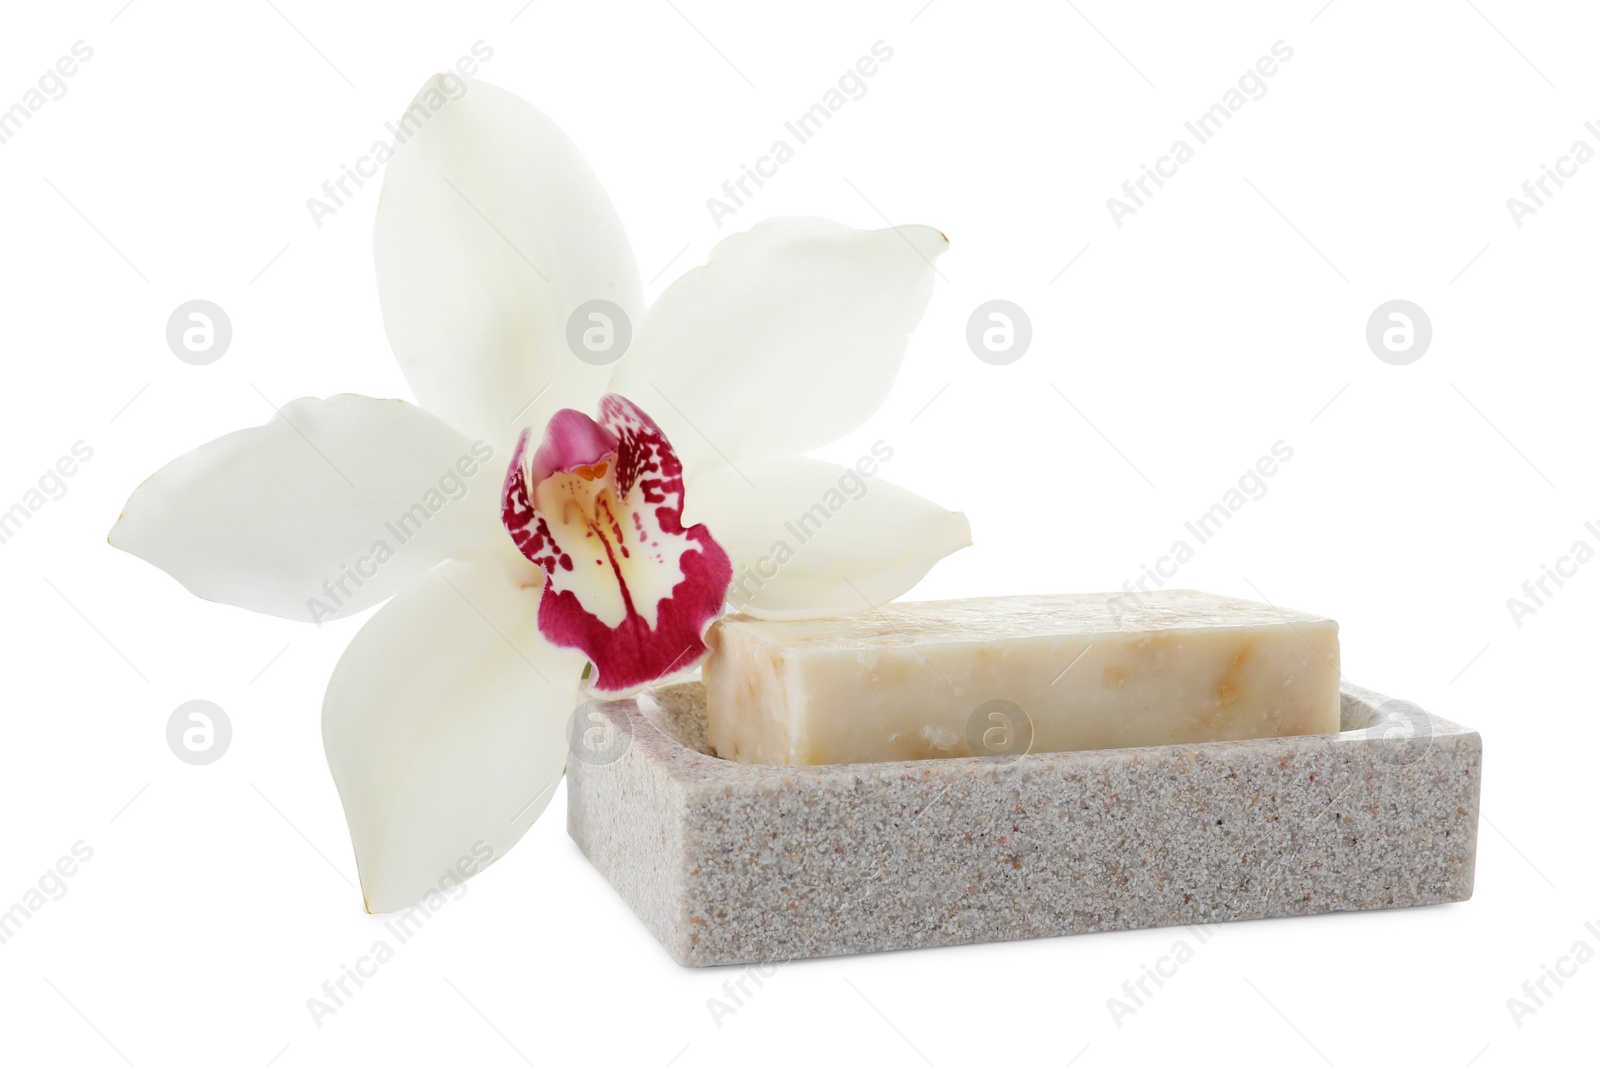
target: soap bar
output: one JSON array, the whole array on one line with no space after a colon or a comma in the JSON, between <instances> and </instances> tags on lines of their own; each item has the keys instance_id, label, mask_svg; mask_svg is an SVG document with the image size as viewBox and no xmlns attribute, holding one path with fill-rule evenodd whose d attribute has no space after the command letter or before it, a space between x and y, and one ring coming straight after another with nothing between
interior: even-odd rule
<instances>
[{"instance_id":1,"label":"soap bar","mask_svg":"<svg viewBox=\"0 0 1600 1067\"><path fill-rule=\"evenodd\" d=\"M1020 596L899 604L844 618L770 622L733 614L707 635L713 651L703 666L708 741L720 757L750 763L811 765L1084 750L1338 732L1340 710L1337 623L1325 617L1189 590L1163 590L1133 598L1121 593Z\"/></svg>"}]
</instances>

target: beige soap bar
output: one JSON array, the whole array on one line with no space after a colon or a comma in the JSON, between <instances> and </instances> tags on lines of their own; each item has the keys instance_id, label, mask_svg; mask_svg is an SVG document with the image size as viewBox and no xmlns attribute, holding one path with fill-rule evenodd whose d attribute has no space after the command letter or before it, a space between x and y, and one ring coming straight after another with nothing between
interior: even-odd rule
<instances>
[{"instance_id":1,"label":"beige soap bar","mask_svg":"<svg viewBox=\"0 0 1600 1067\"><path fill-rule=\"evenodd\" d=\"M825 764L1094 749L1337 732L1340 710L1337 623L1328 618L1195 591L1167 590L1143 596L1139 604L1117 594L1025 596L898 604L847 618L766 622L735 614L711 631L712 654L704 665L708 737L718 756L752 763Z\"/></svg>"}]
</instances>

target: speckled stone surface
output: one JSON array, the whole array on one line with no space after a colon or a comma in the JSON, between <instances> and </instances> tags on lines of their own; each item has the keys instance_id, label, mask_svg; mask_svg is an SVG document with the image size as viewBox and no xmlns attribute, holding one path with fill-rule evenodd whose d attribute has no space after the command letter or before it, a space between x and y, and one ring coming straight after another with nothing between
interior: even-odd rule
<instances>
[{"instance_id":1,"label":"speckled stone surface","mask_svg":"<svg viewBox=\"0 0 1600 1067\"><path fill-rule=\"evenodd\" d=\"M811 767L747 765L710 756L704 733L703 688L696 682L579 710L590 743L575 747L568 769L569 833L679 963L709 966L1135 928L1434 904L1468 899L1473 888L1481 762L1479 734L1402 702L1345 683L1340 733L1160 747Z\"/></svg>"}]
</instances>

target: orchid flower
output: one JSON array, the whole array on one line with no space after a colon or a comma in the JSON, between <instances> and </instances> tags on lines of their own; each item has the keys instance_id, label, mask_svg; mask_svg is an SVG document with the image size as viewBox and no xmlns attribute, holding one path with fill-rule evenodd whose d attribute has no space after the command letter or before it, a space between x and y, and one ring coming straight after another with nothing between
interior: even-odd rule
<instances>
[{"instance_id":1,"label":"orchid flower","mask_svg":"<svg viewBox=\"0 0 1600 1067\"><path fill-rule=\"evenodd\" d=\"M546 806L566 766L568 721L584 690L618 695L694 669L737 574L743 612L781 618L845 615L884 603L911 588L939 558L970 543L966 519L878 478L796 545L785 526L856 480L854 470L800 455L849 433L883 402L930 295L944 235L924 226L865 231L818 219L774 219L718 243L705 266L687 272L646 311L636 263L614 208L579 151L551 121L517 96L473 81L397 148L385 171L374 235L385 332L419 404L352 395L292 400L267 425L228 434L173 461L135 490L109 540L156 565L200 597L318 624L384 604L353 637L328 683L322 715L325 751L344 806L368 911L402 909L510 849ZM622 358L608 366L577 356L567 337L575 310L596 299L615 305L634 334ZM418 99L443 91L436 77Z\"/></svg>"}]
</instances>

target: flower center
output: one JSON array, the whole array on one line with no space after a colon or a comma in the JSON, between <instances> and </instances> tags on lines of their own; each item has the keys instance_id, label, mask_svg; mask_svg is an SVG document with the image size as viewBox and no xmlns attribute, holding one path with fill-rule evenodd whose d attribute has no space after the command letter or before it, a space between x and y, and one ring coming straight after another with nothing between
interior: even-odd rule
<instances>
[{"instance_id":1,"label":"flower center","mask_svg":"<svg viewBox=\"0 0 1600 1067\"><path fill-rule=\"evenodd\" d=\"M501 518L520 551L543 569L546 579L539 608L539 629L553 643L586 651L598 670L596 689L615 691L644 684L693 666L705 653L703 632L720 611L732 574L728 558L703 525L685 529L681 524L683 489L681 465L662 432L647 415L619 395L603 397L600 422L568 408L554 415L538 448L530 451L531 431L522 433L505 484Z\"/></svg>"}]
</instances>

